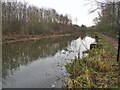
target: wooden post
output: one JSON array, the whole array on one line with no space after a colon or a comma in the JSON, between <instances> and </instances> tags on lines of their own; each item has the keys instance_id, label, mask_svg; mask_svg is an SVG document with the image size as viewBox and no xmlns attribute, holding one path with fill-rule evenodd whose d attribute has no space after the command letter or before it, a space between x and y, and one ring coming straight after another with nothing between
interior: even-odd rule
<instances>
[{"instance_id":1,"label":"wooden post","mask_svg":"<svg viewBox=\"0 0 120 90\"><path fill-rule=\"evenodd\" d=\"M117 59L117 63L119 61L120 53L120 0L118 3L118 27L119 33L118 46L118 50Z\"/></svg>"}]
</instances>

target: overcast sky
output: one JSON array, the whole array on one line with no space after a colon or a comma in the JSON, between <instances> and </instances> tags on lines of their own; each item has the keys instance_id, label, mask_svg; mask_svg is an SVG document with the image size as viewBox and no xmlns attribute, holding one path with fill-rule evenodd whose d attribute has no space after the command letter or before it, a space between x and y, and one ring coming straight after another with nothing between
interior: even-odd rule
<instances>
[{"instance_id":1,"label":"overcast sky","mask_svg":"<svg viewBox=\"0 0 120 90\"><path fill-rule=\"evenodd\" d=\"M93 19L98 16L97 12L91 14L89 13L91 9L92 5L85 5L91 0L85 1L87 0L24 0L29 3L28 4L32 5L31 4L41 8L41 7L50 8L54 8L59 14L63 14L63 15L67 14L71 16L73 22L74 24L78 23L76 24L81 25L83 24L87 26L92 26L94 24ZM77 18L77 23L75 19ZM95 9L95 6L94 7Z\"/></svg>"}]
</instances>

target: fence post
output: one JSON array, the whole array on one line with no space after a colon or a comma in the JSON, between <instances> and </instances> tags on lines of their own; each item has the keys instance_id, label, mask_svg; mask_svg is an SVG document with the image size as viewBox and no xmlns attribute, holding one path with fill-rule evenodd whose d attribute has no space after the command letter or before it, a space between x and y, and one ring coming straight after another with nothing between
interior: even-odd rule
<instances>
[{"instance_id":1,"label":"fence post","mask_svg":"<svg viewBox=\"0 0 120 90\"><path fill-rule=\"evenodd\" d=\"M117 59L117 63L119 61L120 51L120 0L118 3L118 29L119 33L118 44L118 50Z\"/></svg>"}]
</instances>

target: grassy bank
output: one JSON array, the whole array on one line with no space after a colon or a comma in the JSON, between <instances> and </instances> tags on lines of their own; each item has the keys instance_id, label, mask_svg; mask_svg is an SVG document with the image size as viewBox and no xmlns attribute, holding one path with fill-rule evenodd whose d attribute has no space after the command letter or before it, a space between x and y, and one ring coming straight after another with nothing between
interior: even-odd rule
<instances>
[{"instance_id":1,"label":"grassy bank","mask_svg":"<svg viewBox=\"0 0 120 90\"><path fill-rule=\"evenodd\" d=\"M15 35L3 36L2 39L2 43L9 43L21 41L30 41L28 40L32 41L45 38L57 37L64 36L68 36L72 34L59 34L57 35L21 35L23 36L19 35Z\"/></svg>"},{"instance_id":2,"label":"grassy bank","mask_svg":"<svg viewBox=\"0 0 120 90\"><path fill-rule=\"evenodd\" d=\"M90 50L89 52L89 56L86 57L81 59L77 59L66 65L66 70L67 68L68 73L70 73L70 78L71 78L68 82L67 87L70 88L117 88L118 86L118 72L119 74L118 67L118 63L116 62L116 58L117 50L113 48L109 41L105 40L102 38L100 37L103 37L99 35L100 39L101 38L98 43L103 45L103 47L99 48L95 48Z\"/></svg>"},{"instance_id":3,"label":"grassy bank","mask_svg":"<svg viewBox=\"0 0 120 90\"><path fill-rule=\"evenodd\" d=\"M23 41L33 41L46 38L51 38L64 36L68 36L72 35L70 36L75 35L84 35L84 32L74 32L76 33L72 33L58 34L54 34L42 35L44 34L38 35L3 35L2 38L2 43L9 43ZM1 42L1 41L0 40L0 42Z\"/></svg>"}]
</instances>

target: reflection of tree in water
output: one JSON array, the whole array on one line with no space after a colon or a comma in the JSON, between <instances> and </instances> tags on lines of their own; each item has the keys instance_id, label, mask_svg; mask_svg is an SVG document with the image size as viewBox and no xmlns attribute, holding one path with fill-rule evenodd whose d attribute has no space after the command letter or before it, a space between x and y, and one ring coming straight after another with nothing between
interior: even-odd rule
<instances>
[{"instance_id":1,"label":"reflection of tree in water","mask_svg":"<svg viewBox=\"0 0 120 90\"><path fill-rule=\"evenodd\" d=\"M13 69L18 69L16 68L21 66L19 65L26 65L31 62L40 58L46 58L44 57L54 56L56 52L61 51L59 50L65 49L72 40L77 38L77 36L63 36L65 37L60 37L47 39L43 39L36 41L20 42L7 44L3 44L2 48L3 48L2 54L3 62L2 61L3 65L3 78L5 78L5 77L8 73L7 69L8 70L10 70L12 72Z\"/></svg>"}]
</instances>

